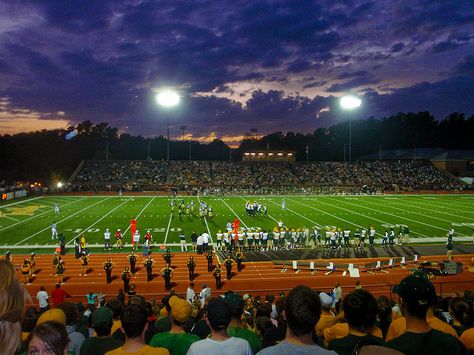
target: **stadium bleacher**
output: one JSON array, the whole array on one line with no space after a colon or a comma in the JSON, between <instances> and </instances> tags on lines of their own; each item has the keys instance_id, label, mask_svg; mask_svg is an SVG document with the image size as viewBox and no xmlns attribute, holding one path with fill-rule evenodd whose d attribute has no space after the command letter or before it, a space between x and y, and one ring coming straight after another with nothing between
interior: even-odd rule
<instances>
[{"instance_id":1,"label":"stadium bleacher","mask_svg":"<svg viewBox=\"0 0 474 355\"><path fill-rule=\"evenodd\" d=\"M261 193L280 191L287 192L330 193L375 191L454 190L462 190L467 186L460 180L424 161L363 161L354 163L334 162L258 162L190 161L92 161L83 162L81 168L69 181L73 190L78 191L96 190L101 191L115 191L121 188L127 191L147 191L176 189L191 191L201 191L205 188L208 193L235 192L239 191Z\"/></svg>"}]
</instances>

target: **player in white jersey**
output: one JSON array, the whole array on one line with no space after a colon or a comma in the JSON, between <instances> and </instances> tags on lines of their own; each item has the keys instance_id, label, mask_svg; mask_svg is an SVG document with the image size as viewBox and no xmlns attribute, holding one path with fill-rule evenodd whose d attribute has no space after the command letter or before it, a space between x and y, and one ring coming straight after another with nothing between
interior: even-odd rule
<instances>
[{"instance_id":1,"label":"player in white jersey","mask_svg":"<svg viewBox=\"0 0 474 355\"><path fill-rule=\"evenodd\" d=\"M58 239L58 234L56 224L56 222L53 222L51 228L52 238L51 238L52 240L57 239Z\"/></svg>"},{"instance_id":2,"label":"player in white jersey","mask_svg":"<svg viewBox=\"0 0 474 355\"><path fill-rule=\"evenodd\" d=\"M140 244L140 235L139 230L136 230L133 236L133 243L135 248L138 248Z\"/></svg>"},{"instance_id":3,"label":"player in white jersey","mask_svg":"<svg viewBox=\"0 0 474 355\"><path fill-rule=\"evenodd\" d=\"M260 250L260 245L261 233L263 232L256 230L254 233L254 238L255 248L256 250Z\"/></svg>"},{"instance_id":4,"label":"player in white jersey","mask_svg":"<svg viewBox=\"0 0 474 355\"><path fill-rule=\"evenodd\" d=\"M110 237L111 239L111 234L109 230L110 229L106 229L104 233L104 246L106 250L110 250L111 248L111 242Z\"/></svg>"},{"instance_id":5,"label":"player in white jersey","mask_svg":"<svg viewBox=\"0 0 474 355\"><path fill-rule=\"evenodd\" d=\"M281 209L284 211L286 208L286 203L285 199L282 199L281 202Z\"/></svg>"},{"instance_id":6,"label":"player in white jersey","mask_svg":"<svg viewBox=\"0 0 474 355\"><path fill-rule=\"evenodd\" d=\"M350 235L351 231L347 228L343 231L344 245L345 247L349 247L350 241Z\"/></svg>"},{"instance_id":7,"label":"player in white jersey","mask_svg":"<svg viewBox=\"0 0 474 355\"><path fill-rule=\"evenodd\" d=\"M217 234L216 232L216 238L217 250L222 250L222 246L223 234L220 229Z\"/></svg>"},{"instance_id":8,"label":"player in white jersey","mask_svg":"<svg viewBox=\"0 0 474 355\"><path fill-rule=\"evenodd\" d=\"M60 211L59 206L56 202L54 205L54 211L56 215L59 215Z\"/></svg>"},{"instance_id":9,"label":"player in white jersey","mask_svg":"<svg viewBox=\"0 0 474 355\"><path fill-rule=\"evenodd\" d=\"M264 251L267 251L268 249L268 231L267 233L264 229L261 233L261 244Z\"/></svg>"},{"instance_id":10,"label":"player in white jersey","mask_svg":"<svg viewBox=\"0 0 474 355\"><path fill-rule=\"evenodd\" d=\"M280 233L279 231L276 227L274 230L273 237L274 241L273 244L273 248L274 250L278 249L280 244L279 245Z\"/></svg>"}]
</instances>

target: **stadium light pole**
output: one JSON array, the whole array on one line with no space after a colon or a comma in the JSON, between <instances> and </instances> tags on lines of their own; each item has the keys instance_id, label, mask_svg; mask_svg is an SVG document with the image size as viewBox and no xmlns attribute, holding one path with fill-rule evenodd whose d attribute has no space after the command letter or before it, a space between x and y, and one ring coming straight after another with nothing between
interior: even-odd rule
<instances>
[{"instance_id":1,"label":"stadium light pole","mask_svg":"<svg viewBox=\"0 0 474 355\"><path fill-rule=\"evenodd\" d=\"M353 95L346 95L340 98L340 106L345 110L351 111L356 109L360 107L362 103L361 99ZM351 163L352 151L351 153L352 147L352 120L350 116L349 121L349 144L348 159L349 163Z\"/></svg>"},{"instance_id":2,"label":"stadium light pole","mask_svg":"<svg viewBox=\"0 0 474 355\"><path fill-rule=\"evenodd\" d=\"M168 109L178 105L180 101L180 97L178 93L172 90L162 90L164 91L161 91L156 95L156 99L159 105ZM167 161L171 160L170 159L170 136L169 131L170 127L169 120L169 116L167 119Z\"/></svg>"}]
</instances>

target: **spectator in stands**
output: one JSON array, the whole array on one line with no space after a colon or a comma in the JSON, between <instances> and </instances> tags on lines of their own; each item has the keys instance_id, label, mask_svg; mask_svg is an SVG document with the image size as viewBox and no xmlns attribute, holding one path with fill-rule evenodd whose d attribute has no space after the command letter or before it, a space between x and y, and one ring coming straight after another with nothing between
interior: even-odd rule
<instances>
[{"instance_id":1,"label":"spectator in stands","mask_svg":"<svg viewBox=\"0 0 474 355\"><path fill-rule=\"evenodd\" d=\"M429 327L451 335L457 337L457 333L455 329L451 326L445 322L441 320L435 316L433 310L433 306L436 302L436 296L431 302L426 313L426 322L428 323ZM393 339L398 337L406 332L406 320L404 316L401 316L396 319L392 320L388 329L387 334L385 339L387 342ZM399 292L399 287L394 287L394 292ZM400 300L401 302L401 295ZM401 303L400 306L401 309Z\"/></svg>"},{"instance_id":2,"label":"spectator in stands","mask_svg":"<svg viewBox=\"0 0 474 355\"><path fill-rule=\"evenodd\" d=\"M23 317L21 326L22 328L22 340L25 341L29 334L34 328L35 327L40 314L39 313L35 307L29 307L26 311Z\"/></svg>"},{"instance_id":3,"label":"spectator in stands","mask_svg":"<svg viewBox=\"0 0 474 355\"><path fill-rule=\"evenodd\" d=\"M277 345L266 348L258 353L264 355L309 354L335 354L334 352L323 349L314 343L312 337L312 333L320 317L321 311L320 301L317 293L306 286L297 286L291 290L286 299L285 305L284 316L287 321L287 327L285 339Z\"/></svg>"},{"instance_id":4,"label":"spectator in stands","mask_svg":"<svg viewBox=\"0 0 474 355\"><path fill-rule=\"evenodd\" d=\"M461 341L470 353L471 355L474 354L474 327L463 332L463 333L460 338Z\"/></svg>"},{"instance_id":5,"label":"spectator in stands","mask_svg":"<svg viewBox=\"0 0 474 355\"><path fill-rule=\"evenodd\" d=\"M263 336L262 341L263 348L276 345L279 342L285 338L286 333L287 323L283 316L285 305L285 298L279 297L275 303L277 314L275 318L277 322L277 328L268 329Z\"/></svg>"},{"instance_id":6,"label":"spectator in stands","mask_svg":"<svg viewBox=\"0 0 474 355\"><path fill-rule=\"evenodd\" d=\"M191 333L196 335L201 339L205 339L211 334L211 330L207 322L206 323L207 311L207 305L206 305L202 308L200 308L200 301L198 301L194 303L196 304L197 302L197 307L198 311L196 317L196 323L192 326Z\"/></svg>"},{"instance_id":7,"label":"spectator in stands","mask_svg":"<svg viewBox=\"0 0 474 355\"><path fill-rule=\"evenodd\" d=\"M190 355L215 354L238 355L251 355L252 351L249 344L246 340L233 337L228 334L227 330L230 323L232 315L230 306L221 296L210 300L207 305L208 311L206 321L211 330L210 336L203 340L195 342L191 345L187 354Z\"/></svg>"},{"instance_id":8,"label":"spectator in stands","mask_svg":"<svg viewBox=\"0 0 474 355\"><path fill-rule=\"evenodd\" d=\"M58 355L67 354L68 345L69 339L64 324L54 321L48 321L37 325L29 335L26 341L28 354L51 354ZM2 349L3 352L6 349Z\"/></svg>"},{"instance_id":9,"label":"spectator in stands","mask_svg":"<svg viewBox=\"0 0 474 355\"><path fill-rule=\"evenodd\" d=\"M3 336L0 336L0 351L6 354L13 354L20 345L21 337L21 320L24 307L25 298L29 298L23 287L16 277L16 272L12 263L3 258L0 262L0 332Z\"/></svg>"},{"instance_id":10,"label":"spectator in stands","mask_svg":"<svg viewBox=\"0 0 474 355\"><path fill-rule=\"evenodd\" d=\"M71 354L79 355L81 347L85 340L85 336L76 330L76 324L79 318L79 314L77 308L75 304L70 302L63 302L59 308L65 313L66 319L66 329L70 342L68 348L68 352Z\"/></svg>"},{"instance_id":11,"label":"spectator in stands","mask_svg":"<svg viewBox=\"0 0 474 355\"><path fill-rule=\"evenodd\" d=\"M349 334L343 338L335 339L329 342L328 348L335 351L340 355L351 354L359 343L363 343L375 345L384 345L383 339L373 336L370 332L376 322L377 310L377 302L373 295L364 290L360 289L349 294L343 301L343 306L344 316L348 323L349 327Z\"/></svg>"},{"instance_id":12,"label":"spectator in stands","mask_svg":"<svg viewBox=\"0 0 474 355\"><path fill-rule=\"evenodd\" d=\"M382 330L383 339L385 339L387 332L392 320L392 309L389 298L385 296L380 296L377 300L377 320L376 324Z\"/></svg>"},{"instance_id":13,"label":"spectator in stands","mask_svg":"<svg viewBox=\"0 0 474 355\"><path fill-rule=\"evenodd\" d=\"M333 300L326 292L319 293L319 297L321 305L321 315L315 329L317 337L322 337L325 329L330 326L334 324L335 316L331 309L332 308Z\"/></svg>"},{"instance_id":14,"label":"spectator in stands","mask_svg":"<svg viewBox=\"0 0 474 355\"><path fill-rule=\"evenodd\" d=\"M197 336L192 334L185 333L185 324L190 318L192 311L191 305L186 300L174 295L169 300L170 309L171 329L170 331L156 334L148 344L154 347L163 347L169 350L171 354L182 355L186 355L187 352L192 343L193 343L201 339Z\"/></svg>"},{"instance_id":15,"label":"spectator in stands","mask_svg":"<svg viewBox=\"0 0 474 355\"><path fill-rule=\"evenodd\" d=\"M255 332L244 327L242 323L242 316L244 309L244 302L242 298L237 294L231 291L227 291L224 298L231 308L232 318L227 331L229 335L235 337L244 339L248 341L251 347L253 352L256 353L262 349L262 343L260 338Z\"/></svg>"},{"instance_id":16,"label":"spectator in stands","mask_svg":"<svg viewBox=\"0 0 474 355\"><path fill-rule=\"evenodd\" d=\"M207 287L207 284L203 283L205 284L202 284L202 290L200 291L199 298L201 303L201 307L203 307L205 305L207 298L208 300L211 296L211 292L212 292L210 287Z\"/></svg>"},{"instance_id":17,"label":"spectator in stands","mask_svg":"<svg viewBox=\"0 0 474 355\"><path fill-rule=\"evenodd\" d=\"M155 323L155 328L157 332L158 333L167 332L171 330L171 318L170 316L171 308L169 304L170 295L166 295L168 296L163 297L161 303L162 303L162 307L160 311L160 314L158 318Z\"/></svg>"},{"instance_id":18,"label":"spectator in stands","mask_svg":"<svg viewBox=\"0 0 474 355\"><path fill-rule=\"evenodd\" d=\"M111 334L114 334L113 333L121 328L121 323L120 318L124 308L124 306L119 300L115 299L112 299L107 302L106 306L112 310L113 314L113 326L112 324Z\"/></svg>"},{"instance_id":19,"label":"spectator in stands","mask_svg":"<svg viewBox=\"0 0 474 355\"><path fill-rule=\"evenodd\" d=\"M151 309L150 305L146 302L144 297L140 295L130 296L129 300L128 305L138 305L146 311L147 315L147 321L148 325L145 331L145 341L147 345L154 335L158 330L158 328L155 329L155 322L156 318L152 317ZM119 330L112 334L114 338L123 342L125 341L125 336L123 331Z\"/></svg>"},{"instance_id":20,"label":"spectator in stands","mask_svg":"<svg viewBox=\"0 0 474 355\"><path fill-rule=\"evenodd\" d=\"M473 327L473 323L469 314L470 310L469 305L463 298L459 297L455 297L450 300L449 306L449 313L453 320L452 326L456 331L459 337L467 329Z\"/></svg>"},{"instance_id":21,"label":"spectator in stands","mask_svg":"<svg viewBox=\"0 0 474 355\"><path fill-rule=\"evenodd\" d=\"M55 288L52 293L53 303L54 307L56 308L63 303L65 298L67 297L71 297L67 292L62 289L60 283L56 284Z\"/></svg>"},{"instance_id":22,"label":"spectator in stands","mask_svg":"<svg viewBox=\"0 0 474 355\"><path fill-rule=\"evenodd\" d=\"M113 323L113 311L107 307L101 307L92 313L92 326L97 336L90 337L83 342L80 353L82 355L100 355L117 348L123 345L123 342L113 338L111 335L111 331Z\"/></svg>"},{"instance_id":23,"label":"spectator in stands","mask_svg":"<svg viewBox=\"0 0 474 355\"><path fill-rule=\"evenodd\" d=\"M467 351L463 344L455 337L438 330L432 328L427 321L427 313L430 308L436 301L436 294L435 289L431 282L424 278L411 275L402 280L398 287L398 294L400 298L400 306L406 320L406 329L403 334L387 342L386 346L404 353L408 355L413 354L467 354Z\"/></svg>"},{"instance_id":24,"label":"spectator in stands","mask_svg":"<svg viewBox=\"0 0 474 355\"><path fill-rule=\"evenodd\" d=\"M116 297L116 299L122 303L122 305L125 305L125 294L122 288L121 287L118 291L118 293Z\"/></svg>"},{"instance_id":25,"label":"spectator in stands","mask_svg":"<svg viewBox=\"0 0 474 355\"><path fill-rule=\"evenodd\" d=\"M49 296L44 286L41 286L36 296L37 301L38 299L39 304L39 308L41 313L49 309L49 300L48 302Z\"/></svg>"},{"instance_id":26,"label":"spectator in stands","mask_svg":"<svg viewBox=\"0 0 474 355\"><path fill-rule=\"evenodd\" d=\"M147 321L148 314L145 308L135 304L130 304L125 308L121 318L122 328L121 328L125 335L125 343L120 347L106 353L108 355L144 354L151 355L164 355L169 354L169 350L162 348L154 348L145 344L145 333L147 330L149 325Z\"/></svg>"}]
</instances>

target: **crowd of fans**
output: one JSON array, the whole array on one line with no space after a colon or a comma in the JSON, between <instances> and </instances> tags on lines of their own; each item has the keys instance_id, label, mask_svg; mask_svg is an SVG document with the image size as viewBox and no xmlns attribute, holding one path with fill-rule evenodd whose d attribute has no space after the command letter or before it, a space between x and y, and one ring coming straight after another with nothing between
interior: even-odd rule
<instances>
[{"instance_id":1,"label":"crowd of fans","mask_svg":"<svg viewBox=\"0 0 474 355\"><path fill-rule=\"evenodd\" d=\"M116 189L133 190L177 188L181 190L212 193L222 193L243 192L256 193L279 192L335 193L373 192L378 191L429 189L452 190L467 188L464 184L444 171L439 170L426 162L402 161L373 161L349 163L341 162L237 162L215 161L147 161L86 161L74 179L74 189L90 189L93 185L98 190Z\"/></svg>"},{"instance_id":2,"label":"crowd of fans","mask_svg":"<svg viewBox=\"0 0 474 355\"><path fill-rule=\"evenodd\" d=\"M364 351L380 354L390 349L407 354L474 354L473 302L474 293L470 291L448 298L437 298L434 286L426 278L409 275L394 290L398 295L398 304L383 296L376 298L359 283L345 295L337 283L331 293L313 291L305 286L297 286L286 295L254 297L229 291L214 298L209 287L203 284L201 292L194 291L194 284L190 284L185 295L179 295L173 289L160 302L135 294L126 299L122 292L116 298L102 299L85 307L80 303L60 302L38 308L30 307L24 312L25 300L32 300L16 277L13 265L8 260L0 260L0 350L6 354L110 354L273 354L352 354Z\"/></svg>"}]
</instances>

